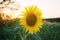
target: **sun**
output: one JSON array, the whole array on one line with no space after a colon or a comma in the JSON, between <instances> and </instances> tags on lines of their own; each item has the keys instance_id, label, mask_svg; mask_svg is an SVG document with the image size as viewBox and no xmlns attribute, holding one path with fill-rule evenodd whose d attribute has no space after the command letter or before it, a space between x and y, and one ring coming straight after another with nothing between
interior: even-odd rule
<instances>
[{"instance_id":1,"label":"sun","mask_svg":"<svg viewBox=\"0 0 60 40\"><path fill-rule=\"evenodd\" d=\"M39 32L39 30L42 26L43 22L42 21L42 16L41 18L42 14L41 10L38 10L40 9L36 6L27 6L29 7L25 7L25 10L22 15L24 17L20 19L21 24L22 26L26 31L27 32L30 34L36 33L38 30Z\"/></svg>"}]
</instances>

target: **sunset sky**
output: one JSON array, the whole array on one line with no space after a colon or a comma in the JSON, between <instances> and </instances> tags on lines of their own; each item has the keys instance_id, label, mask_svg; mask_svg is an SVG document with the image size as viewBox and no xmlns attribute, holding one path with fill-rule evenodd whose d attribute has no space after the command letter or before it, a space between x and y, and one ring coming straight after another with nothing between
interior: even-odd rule
<instances>
[{"instance_id":1,"label":"sunset sky","mask_svg":"<svg viewBox=\"0 0 60 40\"><path fill-rule=\"evenodd\" d=\"M42 12L42 17L45 18L53 18L60 17L60 0L13 0L11 1L16 1L20 6L21 10L24 10L24 7L33 5L38 6L38 7ZM1 3L2 0L0 0Z\"/></svg>"},{"instance_id":2,"label":"sunset sky","mask_svg":"<svg viewBox=\"0 0 60 40\"><path fill-rule=\"evenodd\" d=\"M42 15L43 18L51 18L60 17L60 0L16 0L16 2L18 2L21 6L22 7L29 6L30 5L34 5L38 6L41 11L42 9L43 14Z\"/></svg>"}]
</instances>

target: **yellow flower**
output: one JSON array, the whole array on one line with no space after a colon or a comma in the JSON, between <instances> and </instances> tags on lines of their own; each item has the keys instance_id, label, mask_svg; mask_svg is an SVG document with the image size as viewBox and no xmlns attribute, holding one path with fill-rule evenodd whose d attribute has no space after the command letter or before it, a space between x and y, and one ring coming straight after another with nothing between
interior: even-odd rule
<instances>
[{"instance_id":1,"label":"yellow flower","mask_svg":"<svg viewBox=\"0 0 60 40\"><path fill-rule=\"evenodd\" d=\"M21 25L23 25L23 27L26 31L27 32L31 34L36 33L38 30L39 32L39 30L42 26L42 19L41 14L42 14L41 10L38 9L37 6L28 6L30 7L25 7L25 12L23 12L22 16L24 17L20 19Z\"/></svg>"}]
</instances>

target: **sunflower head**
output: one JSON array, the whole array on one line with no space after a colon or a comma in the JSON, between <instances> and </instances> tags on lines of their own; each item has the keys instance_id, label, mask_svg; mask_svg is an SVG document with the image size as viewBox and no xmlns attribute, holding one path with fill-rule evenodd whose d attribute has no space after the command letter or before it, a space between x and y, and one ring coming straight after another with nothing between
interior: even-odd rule
<instances>
[{"instance_id":1,"label":"sunflower head","mask_svg":"<svg viewBox=\"0 0 60 40\"><path fill-rule=\"evenodd\" d=\"M42 19L41 14L42 14L41 10L38 9L37 6L28 6L30 7L25 7L25 11L24 11L22 16L24 17L20 19L21 25L23 25L23 27L26 31L27 32L31 34L36 33L38 30L39 32L39 30L42 26Z\"/></svg>"}]
</instances>

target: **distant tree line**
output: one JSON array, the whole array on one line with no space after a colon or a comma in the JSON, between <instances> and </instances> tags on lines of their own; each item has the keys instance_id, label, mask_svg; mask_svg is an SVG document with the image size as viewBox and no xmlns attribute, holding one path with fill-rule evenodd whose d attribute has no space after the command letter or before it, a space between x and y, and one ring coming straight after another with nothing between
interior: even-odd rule
<instances>
[{"instance_id":1,"label":"distant tree line","mask_svg":"<svg viewBox=\"0 0 60 40\"><path fill-rule=\"evenodd\" d=\"M46 19L42 19L45 21L56 22L60 22L60 18L50 18Z\"/></svg>"}]
</instances>

